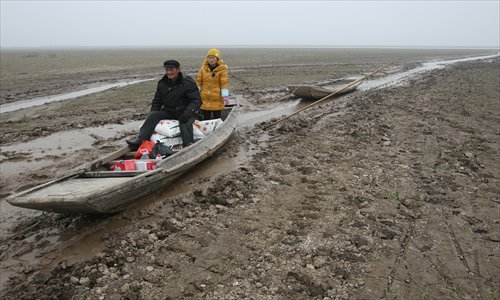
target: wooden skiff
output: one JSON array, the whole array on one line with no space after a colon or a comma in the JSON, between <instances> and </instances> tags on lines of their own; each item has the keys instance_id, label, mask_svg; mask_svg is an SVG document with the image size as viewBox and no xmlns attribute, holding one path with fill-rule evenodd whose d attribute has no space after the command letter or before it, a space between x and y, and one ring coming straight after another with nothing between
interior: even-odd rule
<instances>
[{"instance_id":1,"label":"wooden skiff","mask_svg":"<svg viewBox=\"0 0 500 300\"><path fill-rule=\"evenodd\" d=\"M334 92L339 91L337 95L348 93L354 91L361 83L361 81L352 85L344 90L340 91L342 89L355 80L343 79L335 82L328 86L323 87L311 85L294 85L288 86L289 91L298 97L308 100L315 100L320 99Z\"/></svg>"},{"instance_id":2,"label":"wooden skiff","mask_svg":"<svg viewBox=\"0 0 500 300\"><path fill-rule=\"evenodd\" d=\"M35 187L11 196L7 200L11 205L33 209L69 213L109 213L121 210L139 198L155 191L163 189L183 174L211 155L228 141L236 128L239 114L239 106L225 108L222 115L224 121L220 127L202 139L187 148L177 152L161 161L155 170L143 171L108 171L110 163L116 160L132 158L134 153L127 146L109 155L82 166L78 170L67 176Z\"/></svg>"}]
</instances>

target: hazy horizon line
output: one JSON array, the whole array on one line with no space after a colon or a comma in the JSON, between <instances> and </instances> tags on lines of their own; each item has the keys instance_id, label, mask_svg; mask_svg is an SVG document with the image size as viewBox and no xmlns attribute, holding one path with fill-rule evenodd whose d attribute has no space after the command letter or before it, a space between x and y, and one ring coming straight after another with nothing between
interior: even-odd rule
<instances>
[{"instance_id":1,"label":"hazy horizon line","mask_svg":"<svg viewBox=\"0 0 500 300\"><path fill-rule=\"evenodd\" d=\"M285 48L292 49L307 49L311 48L342 49L437 49L435 50L444 49L465 49L492 50L494 49L499 50L500 46L405 46L373 45L369 46L357 45L323 45L269 45L264 44L260 45L221 45L216 47L223 49L228 48L238 48L273 49ZM215 45L178 45L172 46L150 45L135 45L109 46L101 45L99 46L30 46L28 47L24 46L4 47L0 46L0 51L7 50L73 50L96 49L187 49L200 49L213 48Z\"/></svg>"}]
</instances>

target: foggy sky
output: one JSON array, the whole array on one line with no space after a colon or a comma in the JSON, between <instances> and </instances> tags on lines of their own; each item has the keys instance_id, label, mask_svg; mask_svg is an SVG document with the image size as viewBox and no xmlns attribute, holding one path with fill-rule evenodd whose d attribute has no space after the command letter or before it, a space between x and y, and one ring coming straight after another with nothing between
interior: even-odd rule
<instances>
[{"instance_id":1,"label":"foggy sky","mask_svg":"<svg viewBox=\"0 0 500 300\"><path fill-rule=\"evenodd\" d=\"M429 47L500 47L500 1L311 1L65 1L24 1L0 0L0 44L1 48L22 47L82 47L157 46L164 47L187 46L271 46L275 45L294 46L354 46Z\"/></svg>"}]
</instances>

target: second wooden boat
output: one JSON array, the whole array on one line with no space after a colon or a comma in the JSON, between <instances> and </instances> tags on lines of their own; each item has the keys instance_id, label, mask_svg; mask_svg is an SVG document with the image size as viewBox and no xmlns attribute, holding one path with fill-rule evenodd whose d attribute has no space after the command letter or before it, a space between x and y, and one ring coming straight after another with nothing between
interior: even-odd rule
<instances>
[{"instance_id":1,"label":"second wooden boat","mask_svg":"<svg viewBox=\"0 0 500 300\"><path fill-rule=\"evenodd\" d=\"M360 81L346 88L345 88L355 80L346 79L342 79L334 82L333 84L327 86L305 85L292 85L288 86L289 91L298 97L308 100L315 100L320 99L328 95L338 91L337 95L341 94L345 94L353 91L362 83ZM346 89L342 90L344 88Z\"/></svg>"}]
</instances>

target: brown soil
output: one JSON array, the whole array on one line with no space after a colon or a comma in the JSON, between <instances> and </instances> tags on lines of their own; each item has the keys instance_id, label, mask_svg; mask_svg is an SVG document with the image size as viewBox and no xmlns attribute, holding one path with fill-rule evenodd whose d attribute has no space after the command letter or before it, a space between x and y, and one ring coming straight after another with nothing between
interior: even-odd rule
<instances>
[{"instance_id":1,"label":"brown soil","mask_svg":"<svg viewBox=\"0 0 500 300\"><path fill-rule=\"evenodd\" d=\"M36 264L20 261L11 265L12 274L0 293L3 299L343 299L499 299L500 266L499 167L500 82L499 61L469 62L426 73L412 80L405 86L350 94L310 109L264 131L267 122L240 133L217 155L216 159L232 158L240 149L253 155L233 170L219 176L191 179L181 183L196 188L172 198L167 192L154 195L146 203L112 216L76 216L45 214L19 221L2 243L0 259L4 262L31 252L36 252ZM94 238L105 241L101 248L81 261L64 260L65 255L78 249L78 244ZM72 234L72 238L55 243L49 239L53 229ZM125 115L143 119L147 106L123 111ZM277 88L266 91L276 96L264 99L277 103L284 92ZM264 104L248 92L249 105L258 106ZM16 130L1 133L16 139ZM139 88L151 91L155 85L144 84ZM40 110L42 121L52 112ZM82 126L94 125L80 118ZM16 122L1 119L10 126Z\"/></svg>"}]
</instances>

